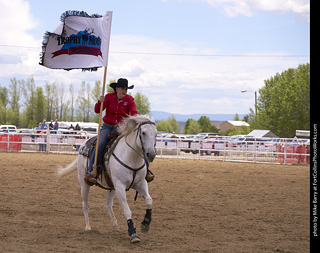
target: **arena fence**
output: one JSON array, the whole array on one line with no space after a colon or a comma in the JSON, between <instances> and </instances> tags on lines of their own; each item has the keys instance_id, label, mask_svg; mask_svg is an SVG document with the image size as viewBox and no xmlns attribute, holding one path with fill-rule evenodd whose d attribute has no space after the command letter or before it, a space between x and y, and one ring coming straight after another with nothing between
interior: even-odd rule
<instances>
[{"instance_id":1,"label":"arena fence","mask_svg":"<svg viewBox=\"0 0 320 253\"><path fill-rule=\"evenodd\" d=\"M284 138L280 139L262 138L252 138L249 140L235 140L229 137L219 137L216 139L191 139L169 138L158 137L156 143L157 157L164 158L195 159L244 162L260 163L283 164L293 164L310 165L310 144L309 140ZM48 153L77 154L81 144L93 135L82 131L77 132L73 130L70 134L67 129L65 133L40 133L36 134L16 133L0 133L0 152L37 152Z\"/></svg>"},{"instance_id":2,"label":"arena fence","mask_svg":"<svg viewBox=\"0 0 320 253\"><path fill-rule=\"evenodd\" d=\"M33 134L25 133L0 133L0 151L6 151L13 152L11 151L30 152L57 153L77 154L78 151L81 144L94 135L81 131L75 131L69 132L67 129L66 131L58 134L53 131L45 133L31 133Z\"/></svg>"},{"instance_id":3,"label":"arena fence","mask_svg":"<svg viewBox=\"0 0 320 253\"><path fill-rule=\"evenodd\" d=\"M310 145L309 140L303 139L298 139L284 138L280 139L264 138L250 138L250 140L234 140L229 137L218 137L218 139L208 140L209 139L200 140L194 139L186 141L187 140L175 139L168 140L162 139L158 139L156 145L158 157L172 157L188 159L199 159L212 160L229 161L280 164L293 164L310 165Z\"/></svg>"}]
</instances>

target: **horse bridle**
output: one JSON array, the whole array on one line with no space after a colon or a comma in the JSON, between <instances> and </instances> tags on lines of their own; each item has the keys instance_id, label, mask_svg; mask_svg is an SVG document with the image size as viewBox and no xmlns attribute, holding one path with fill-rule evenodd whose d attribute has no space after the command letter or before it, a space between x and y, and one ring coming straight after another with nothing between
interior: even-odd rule
<instances>
[{"instance_id":1,"label":"horse bridle","mask_svg":"<svg viewBox=\"0 0 320 253\"><path fill-rule=\"evenodd\" d=\"M141 126L148 124L155 125L155 123L151 121L147 121L142 123L133 131L136 131L137 129L137 134L136 138L137 138L139 133L139 137L143 153L144 156L145 151L141 135ZM145 163L141 166L138 168L133 168L124 163L112 152L112 154L117 161L123 166L128 169L135 172L140 170L141 169L145 166ZM140 152L139 152L135 149L128 143L126 137L125 140L126 144L140 156L145 160L145 157L140 154Z\"/></svg>"},{"instance_id":2,"label":"horse bridle","mask_svg":"<svg viewBox=\"0 0 320 253\"><path fill-rule=\"evenodd\" d=\"M132 186L134 182L136 175L137 171L141 170L145 165L145 163L141 166L138 168L133 168L129 166L123 162L115 155L113 151L112 150L112 154L118 163L119 163L124 167L132 171L133 171L133 178L130 185L126 191L128 191ZM141 126L147 124L151 124L155 125L155 123L151 121L147 121L140 124L139 125L134 131L138 130L137 131L137 137L139 133L139 137L141 144L142 150L144 155L144 148L142 139L141 134ZM127 142L126 138L125 137L126 144L137 153L138 153L140 157L142 155L136 150ZM142 156L142 157L144 160L146 159Z\"/></svg>"}]
</instances>

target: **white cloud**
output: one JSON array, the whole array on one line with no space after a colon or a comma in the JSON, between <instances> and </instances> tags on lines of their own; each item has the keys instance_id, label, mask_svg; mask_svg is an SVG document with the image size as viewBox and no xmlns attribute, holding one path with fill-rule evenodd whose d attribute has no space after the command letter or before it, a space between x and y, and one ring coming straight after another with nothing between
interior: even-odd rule
<instances>
[{"instance_id":1,"label":"white cloud","mask_svg":"<svg viewBox=\"0 0 320 253\"><path fill-rule=\"evenodd\" d=\"M0 78L10 76L8 77L19 76L20 74L27 75L32 75L34 71L34 62L39 62L39 51L35 47L41 48L41 41L36 39L27 32L36 27L38 24L37 20L30 14L30 7L28 2L23 0L12 0L8 1L4 0L0 0L0 19L1 41L0 51L1 61L1 67Z\"/></svg>"},{"instance_id":2,"label":"white cloud","mask_svg":"<svg viewBox=\"0 0 320 253\"><path fill-rule=\"evenodd\" d=\"M117 76L122 75L128 77L140 77L140 76L145 70L145 68L141 62L137 60L129 60L129 61L118 67L116 65L113 69L113 74Z\"/></svg>"},{"instance_id":3,"label":"white cloud","mask_svg":"<svg viewBox=\"0 0 320 253\"><path fill-rule=\"evenodd\" d=\"M130 84L135 84L133 95L138 91L147 96L151 104L151 110L160 110L175 113L247 113L249 107L253 108L253 100L250 94L240 94L241 89L257 90L264 85L263 80L270 78L277 72L281 72L291 67L296 68L300 62L293 58L276 58L199 56L188 56L188 54L219 54L219 49L208 46L200 42L172 42L143 36L127 35L112 35L111 40L107 81L124 77L128 78ZM0 0L0 28L2 32L2 43L6 45L23 46L28 46L32 48L10 47L0 47L1 80L8 78L26 79L32 75L38 84L43 84L47 81L51 82L62 82L67 85L71 84L80 85L82 81L92 82L103 79L103 68L95 72L82 72L78 70L69 71L48 69L38 64L41 47L41 41L28 34L29 29L36 27L37 22L31 14L28 2L21 0ZM242 8L244 14L254 10L251 1L242 1ZM237 1L225 1L219 0L216 4L235 6ZM287 52L261 52L260 55L269 54L279 55ZM8 29L4 24L8 23L7 17L11 22Z\"/></svg>"},{"instance_id":4,"label":"white cloud","mask_svg":"<svg viewBox=\"0 0 320 253\"><path fill-rule=\"evenodd\" d=\"M23 46L37 46L37 41L27 32L35 27L39 24L34 17L30 13L30 7L28 2L23 0L9 0L11 1L4 0L0 0L0 21L1 39L1 43L6 45Z\"/></svg>"},{"instance_id":5,"label":"white cloud","mask_svg":"<svg viewBox=\"0 0 320 253\"><path fill-rule=\"evenodd\" d=\"M131 92L134 94L138 91L146 95L151 103L152 110L160 110L175 113L180 113L184 114L201 112L212 113L248 113L248 108L253 108L254 100L252 94L242 94L240 91L244 89L257 91L264 85L264 80L274 76L276 72L281 72L291 67L295 68L299 65L299 61L293 58L269 57L201 57L147 54L122 54L116 52L121 51L121 48L125 48L127 52L156 52L174 52L178 54L188 54L189 47L179 44L175 44L146 37L134 36L125 36L118 35L112 39L112 45L118 45L110 48L110 54L111 58L109 70L109 77L116 79L126 74L126 69L130 69L139 68L138 75L132 75L128 77L130 83L135 85L135 89ZM285 54L285 52L261 52L260 55L268 56ZM216 49L211 49L211 51L216 51ZM203 50L198 48L198 51ZM157 47L150 46L157 45Z\"/></svg>"},{"instance_id":6,"label":"white cloud","mask_svg":"<svg viewBox=\"0 0 320 253\"><path fill-rule=\"evenodd\" d=\"M156 45L157 52L172 52L187 53L189 49L184 49L184 45L175 44L150 38L137 36L130 36L129 42L127 35L121 36L114 36L112 41L114 46L110 50L110 56L106 82L123 77L128 78L130 84L134 84L135 88L131 91L133 95L138 91L147 96L151 104L151 109L183 114L192 113L247 113L249 107L253 108L253 100L250 95L240 93L241 89L257 90L264 85L263 80L270 78L277 72L281 72L291 67L297 67L299 63L296 59L288 58L270 58L240 57L213 57L169 56L149 54L115 53L124 48L129 52L154 52L154 48L150 44ZM19 64L4 64L0 76L6 75L23 79L33 76L38 84L43 84L47 81L51 82L62 82L69 86L72 82L76 87L83 81L92 82L103 79L103 69L100 68L98 72L82 72L78 70L69 71L48 69L38 65L38 60L39 49L25 56Z\"/></svg>"},{"instance_id":7,"label":"white cloud","mask_svg":"<svg viewBox=\"0 0 320 253\"><path fill-rule=\"evenodd\" d=\"M293 13L302 18L309 23L310 21L310 0L280 0L282 1L276 0L199 0L207 2L210 6L215 7L222 8L223 11L227 16L232 17L239 15L251 16L255 15L256 11L260 10L263 11L267 11L283 13L289 12Z\"/></svg>"}]
</instances>

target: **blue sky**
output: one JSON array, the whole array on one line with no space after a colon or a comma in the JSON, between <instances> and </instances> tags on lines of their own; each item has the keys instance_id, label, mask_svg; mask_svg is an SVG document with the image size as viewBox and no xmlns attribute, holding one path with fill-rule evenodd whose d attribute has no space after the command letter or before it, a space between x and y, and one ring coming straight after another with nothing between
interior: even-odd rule
<instances>
[{"instance_id":1,"label":"blue sky","mask_svg":"<svg viewBox=\"0 0 320 253\"><path fill-rule=\"evenodd\" d=\"M97 13L102 15L107 11L113 11L107 81L125 76L135 87L132 93L139 92L147 96L151 105L151 109L181 114L198 113L248 113L250 108L254 108L254 96L252 92L240 93L244 89L254 91L258 90L264 85L264 81L277 73L310 62L310 1L300 0L128 0L111 1L107 0L75 1L9 0L0 0L0 26L1 30L0 57L0 85L7 86L10 82L10 78L24 79L33 76L39 86L47 82L80 85L82 81L92 83L103 78L103 70L101 69L95 73L83 73L77 70L67 72L62 70L52 70L38 65L42 38L45 31L51 31L60 24L60 15L67 10L81 10L91 14Z\"/></svg>"}]
</instances>

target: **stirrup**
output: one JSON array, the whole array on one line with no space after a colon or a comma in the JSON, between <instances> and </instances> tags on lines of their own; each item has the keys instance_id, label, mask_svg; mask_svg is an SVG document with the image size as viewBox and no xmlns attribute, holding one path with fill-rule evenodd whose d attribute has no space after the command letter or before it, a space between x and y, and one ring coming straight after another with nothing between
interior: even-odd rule
<instances>
[{"instance_id":1,"label":"stirrup","mask_svg":"<svg viewBox=\"0 0 320 253\"><path fill-rule=\"evenodd\" d=\"M92 172L91 173L87 175L84 177L84 181L90 186L94 185L95 183L96 185L97 179L97 172L95 173L96 175L91 174Z\"/></svg>"},{"instance_id":2,"label":"stirrup","mask_svg":"<svg viewBox=\"0 0 320 253\"><path fill-rule=\"evenodd\" d=\"M148 183L154 180L155 175L153 174L149 171L148 170L146 177L145 178Z\"/></svg>"},{"instance_id":3,"label":"stirrup","mask_svg":"<svg viewBox=\"0 0 320 253\"><path fill-rule=\"evenodd\" d=\"M90 182L89 182L86 177L84 177L84 181L87 185L92 186L95 184Z\"/></svg>"}]
</instances>

